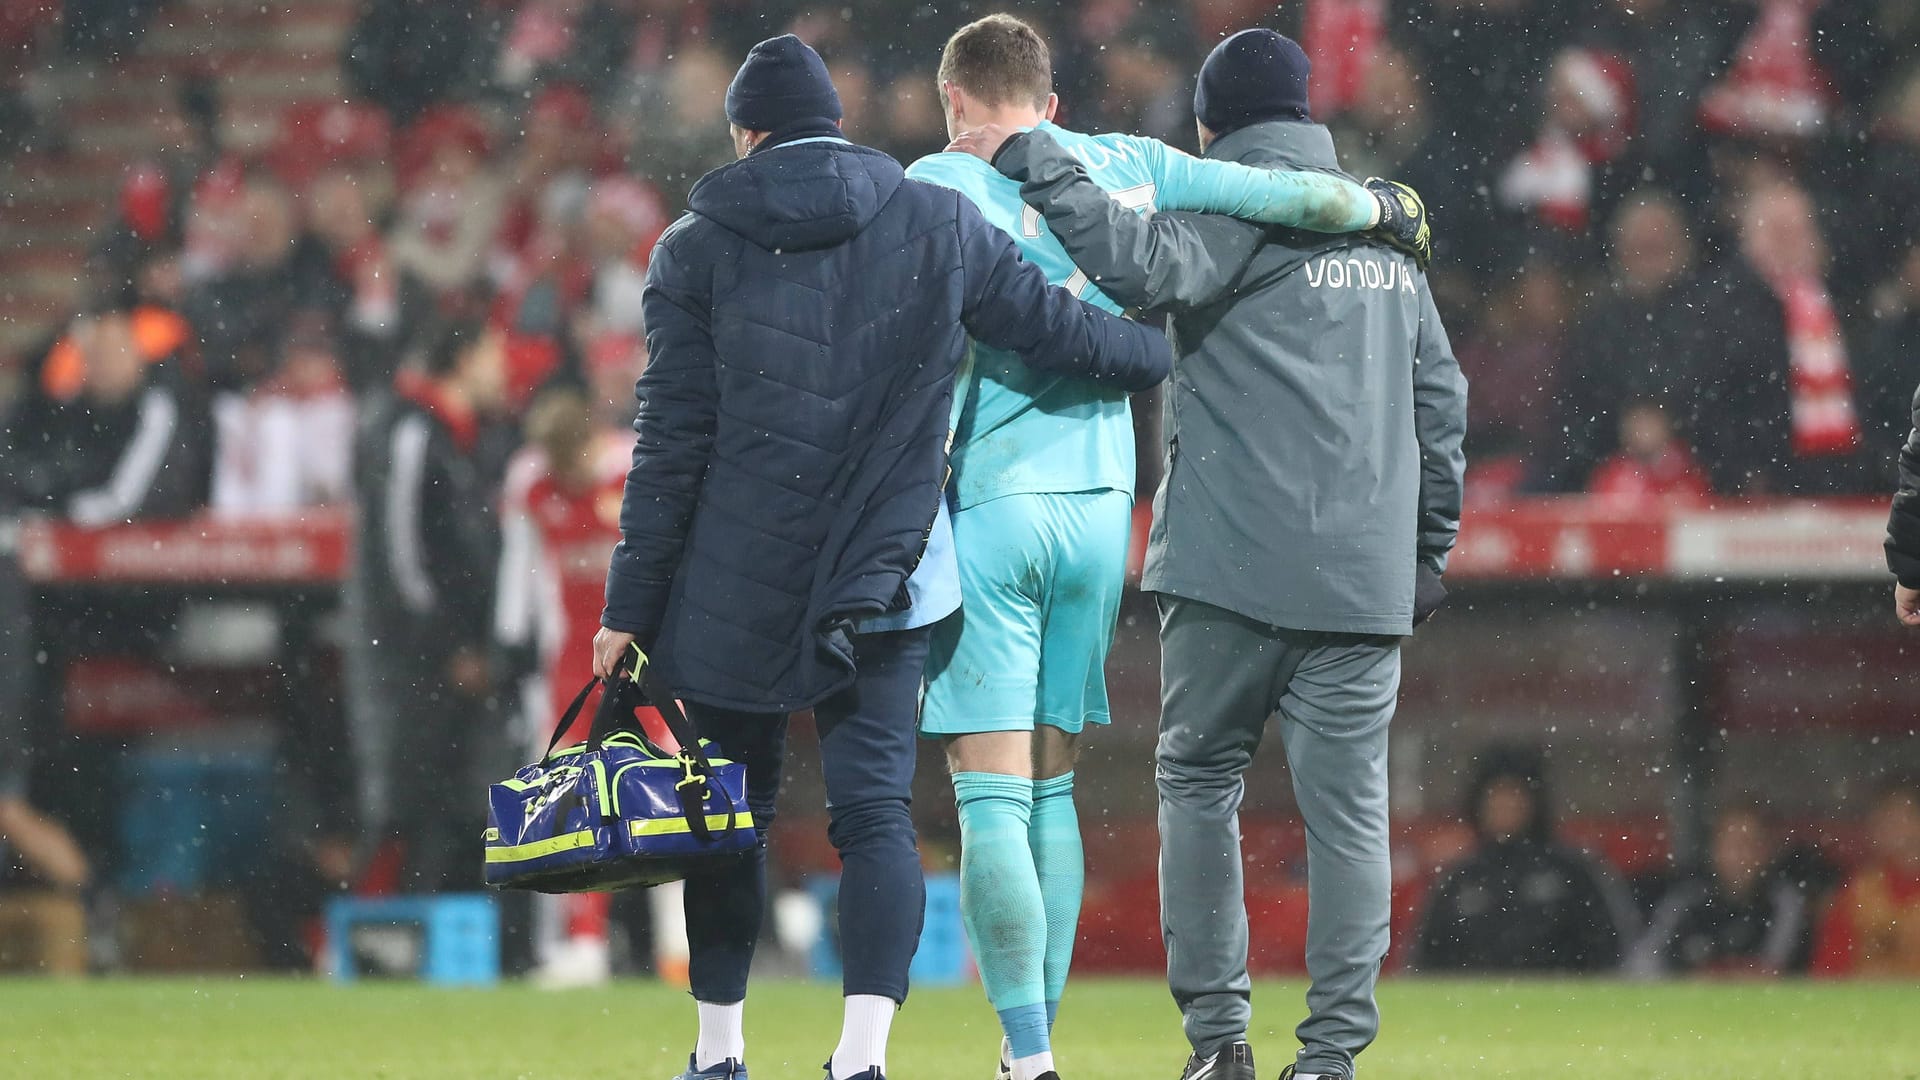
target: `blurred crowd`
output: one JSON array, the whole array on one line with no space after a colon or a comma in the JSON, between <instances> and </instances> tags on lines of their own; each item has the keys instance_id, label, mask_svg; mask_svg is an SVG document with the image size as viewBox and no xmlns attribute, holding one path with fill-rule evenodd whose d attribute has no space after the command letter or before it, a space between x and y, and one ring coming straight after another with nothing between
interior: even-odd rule
<instances>
[{"instance_id":1,"label":"blurred crowd","mask_svg":"<svg viewBox=\"0 0 1920 1080\"><path fill-rule=\"evenodd\" d=\"M1564 832L1542 754L1525 746L1496 746L1485 752L1466 789L1461 818L1470 836L1457 852L1441 854L1443 864L1422 898L1405 957L1412 968L1425 972L1611 972L1646 978L1688 974L1912 977L1920 972L1920 936L1909 923L1920 910L1920 784L1894 779L1866 801L1858 833L1836 850L1778 820L1764 802L1729 799L1714 812L1704 864L1689 869L1664 863L1632 879Z\"/></svg>"},{"instance_id":2,"label":"blurred crowd","mask_svg":"<svg viewBox=\"0 0 1920 1080\"><path fill-rule=\"evenodd\" d=\"M1313 103L1355 173L1399 176L1427 196L1443 250L1433 276L1475 393L1475 498L1581 490L1620 500L1879 491L1906 418L1906 351L1920 329L1920 213L1920 13L1895 0L1308 0L1280 5L1089 0L1027 7L1053 40L1065 124L1148 133L1192 148L1191 75L1215 32L1260 20L1300 37L1316 60ZM425 323L451 305L481 314L508 337L511 413L553 380L583 382L588 358L638 350L637 303L650 246L700 174L731 156L720 102L736 61L755 39L792 28L828 56L847 107L847 134L908 159L940 150L947 138L932 72L946 32L994 4L862 2L829 6L725 0L366 0L339 58L350 97L292 107L265 138L205 79L155 107L165 149L127 175L114 228L90 266L89 311L143 307L185 322L142 347L175 346L174 374L211 398L383 393ZM253 431L256 411L225 404L220 430ZM28 389L63 390L30 355ZM128 32L118 16L83 40L116 42Z\"/></svg>"},{"instance_id":3,"label":"blurred crowd","mask_svg":"<svg viewBox=\"0 0 1920 1080\"><path fill-rule=\"evenodd\" d=\"M1657 500L1880 493L1907 426L1920 307L1920 8L1905 0L1341 0L1029 3L944 0L363 0L339 59L348 96L293 106L264 133L214 79L189 79L152 111L163 149L130 169L88 268L83 309L13 365L0 456L0 518L28 510L91 525L199 511L245 516L357 503L362 527L348 639L389 643L383 655L348 647L358 806L317 811L303 848L320 880L342 883L389 851L388 878L426 886L459 883L460 873L419 857L441 841L397 832L444 792L409 790L388 772L399 730L447 732L478 706L547 717L596 614L577 577L604 571L604 534L645 347L637 304L651 248L701 174L733 156L721 104L735 65L754 41L791 29L820 49L835 71L850 137L911 160L947 143L934 71L945 36L973 16L1010 8L1050 35L1065 125L1150 134L1193 150L1192 75L1219 32L1264 23L1300 38L1315 62L1313 104L1352 172L1410 181L1425 195L1437 228L1436 290L1474 393L1469 499L1585 491L1626 508ZM1414 962L1443 969L1470 957L1648 971L1739 965L1798 971L1812 962L1820 890L1783 859L1779 831L1759 813L1723 813L1708 866L1634 907L1604 873L1553 842L1536 765L1509 762L1492 771L1472 807L1482 846L1436 886ZM1854 912L1912 911L1920 902L1920 806L1909 788L1875 810L1874 851L1890 869L1845 885ZM0 731L0 834L62 888L86 882L86 861L22 797L24 768ZM141 21L163 5L68 2L66 47L105 63L136 49ZM1824 938L1900 951L1920 971L1913 935L1863 916ZM0 131L28 128L31 108L0 79ZM1502 896L1534 904L1539 933L1518 934ZM549 579L530 600L528 566ZM0 18L0 52L18 45ZM23 589L10 565L0 591Z\"/></svg>"}]
</instances>

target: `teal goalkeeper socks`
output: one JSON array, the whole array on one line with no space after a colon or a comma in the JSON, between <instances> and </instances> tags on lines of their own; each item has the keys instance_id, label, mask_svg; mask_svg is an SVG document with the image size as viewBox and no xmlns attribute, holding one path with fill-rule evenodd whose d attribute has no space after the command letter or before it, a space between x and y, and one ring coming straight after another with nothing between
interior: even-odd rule
<instances>
[{"instance_id":1,"label":"teal goalkeeper socks","mask_svg":"<svg viewBox=\"0 0 1920 1080\"><path fill-rule=\"evenodd\" d=\"M1028 837L1045 912L1047 935L1044 965L1044 992L1051 1027L1068 978L1084 891L1084 853L1073 791L1074 773L1034 782Z\"/></svg>"},{"instance_id":2,"label":"teal goalkeeper socks","mask_svg":"<svg viewBox=\"0 0 1920 1080\"><path fill-rule=\"evenodd\" d=\"M964 772L953 775L962 836L961 911L988 999L1000 1016L1015 1058L1049 1052L1046 1001L1047 914L1028 838L1033 809L1034 785L1028 778L988 773Z\"/></svg>"}]
</instances>

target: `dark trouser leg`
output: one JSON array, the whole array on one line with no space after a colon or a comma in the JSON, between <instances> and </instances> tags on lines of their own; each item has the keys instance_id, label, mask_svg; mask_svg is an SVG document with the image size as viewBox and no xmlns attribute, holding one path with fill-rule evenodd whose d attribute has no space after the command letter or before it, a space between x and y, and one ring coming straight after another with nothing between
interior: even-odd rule
<instances>
[{"instance_id":1,"label":"dark trouser leg","mask_svg":"<svg viewBox=\"0 0 1920 1080\"><path fill-rule=\"evenodd\" d=\"M1400 680L1400 639L1285 632L1300 643L1303 655L1278 704L1291 777L1307 833L1309 912L1306 963L1312 982L1308 992L1309 1017L1295 1031L1303 1046L1297 1063L1301 1072L1352 1076L1355 1056L1374 1040L1380 1022L1374 989L1388 945L1391 904L1387 755L1390 724Z\"/></svg>"},{"instance_id":2,"label":"dark trouser leg","mask_svg":"<svg viewBox=\"0 0 1920 1080\"><path fill-rule=\"evenodd\" d=\"M918 943L924 916L925 888L910 811L911 788L916 758L916 721L919 690L928 650L929 630L921 629L861 636L856 645L859 678L853 686L816 707L830 815L830 837L842 858L839 912L846 995L877 995L904 1002L908 988L908 969Z\"/></svg>"},{"instance_id":3,"label":"dark trouser leg","mask_svg":"<svg viewBox=\"0 0 1920 1080\"><path fill-rule=\"evenodd\" d=\"M1168 955L1168 979L1190 1043L1203 1057L1246 1037L1251 1016L1247 918L1244 899L1238 813L1243 794L1243 776L1256 751L1292 657L1272 628L1202 602L1160 597L1163 707L1156 758L1161 844L1160 875L1163 933Z\"/></svg>"},{"instance_id":4,"label":"dark trouser leg","mask_svg":"<svg viewBox=\"0 0 1920 1080\"><path fill-rule=\"evenodd\" d=\"M784 763L788 719L785 715L734 711L689 702L685 708L701 736L717 744L725 756L747 766L748 800L761 842L751 851L719 868L686 879L684 902L689 948L690 987L695 1000L717 1004L744 1001L752 956L763 924L766 904L766 836L774 819Z\"/></svg>"}]
</instances>

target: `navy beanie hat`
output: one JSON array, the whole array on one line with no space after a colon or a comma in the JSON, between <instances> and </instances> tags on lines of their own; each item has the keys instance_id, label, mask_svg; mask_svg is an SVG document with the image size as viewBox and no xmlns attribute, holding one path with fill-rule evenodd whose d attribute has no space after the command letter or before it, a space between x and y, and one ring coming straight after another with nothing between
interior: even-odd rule
<instances>
[{"instance_id":1,"label":"navy beanie hat","mask_svg":"<svg viewBox=\"0 0 1920 1080\"><path fill-rule=\"evenodd\" d=\"M1196 118L1217 135L1267 120L1309 121L1308 85L1311 63L1295 41L1269 29L1248 29L1228 37L1213 49L1200 69L1194 103Z\"/></svg>"},{"instance_id":2,"label":"navy beanie hat","mask_svg":"<svg viewBox=\"0 0 1920 1080\"><path fill-rule=\"evenodd\" d=\"M753 47L728 88L725 105L727 117L734 125L749 131L770 132L807 119L841 120L843 106L820 54L793 35L787 34L760 42Z\"/></svg>"}]
</instances>

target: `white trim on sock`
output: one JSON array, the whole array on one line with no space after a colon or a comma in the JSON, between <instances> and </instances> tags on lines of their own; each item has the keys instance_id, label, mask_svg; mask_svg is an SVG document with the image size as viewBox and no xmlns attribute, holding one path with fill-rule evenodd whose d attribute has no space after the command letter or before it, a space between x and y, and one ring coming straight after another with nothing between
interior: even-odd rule
<instances>
[{"instance_id":1,"label":"white trim on sock","mask_svg":"<svg viewBox=\"0 0 1920 1080\"><path fill-rule=\"evenodd\" d=\"M1049 1050L1032 1056L1014 1059L1011 1063L1011 1074L1014 1080L1034 1080L1047 1073L1055 1070L1053 1056Z\"/></svg>"},{"instance_id":2,"label":"white trim on sock","mask_svg":"<svg viewBox=\"0 0 1920 1080\"><path fill-rule=\"evenodd\" d=\"M743 1027L744 1006L743 1002L717 1003L697 1002L699 1021L699 1033L694 1054L696 1070L706 1070L729 1060L740 1062L745 1058Z\"/></svg>"},{"instance_id":3,"label":"white trim on sock","mask_svg":"<svg viewBox=\"0 0 1920 1080\"><path fill-rule=\"evenodd\" d=\"M831 1056L831 1074L837 1080L860 1076L876 1067L884 1074L886 1070L886 1051L891 1024L899 1005L888 997L875 995L850 995L845 998L845 1008L841 1040Z\"/></svg>"}]
</instances>

